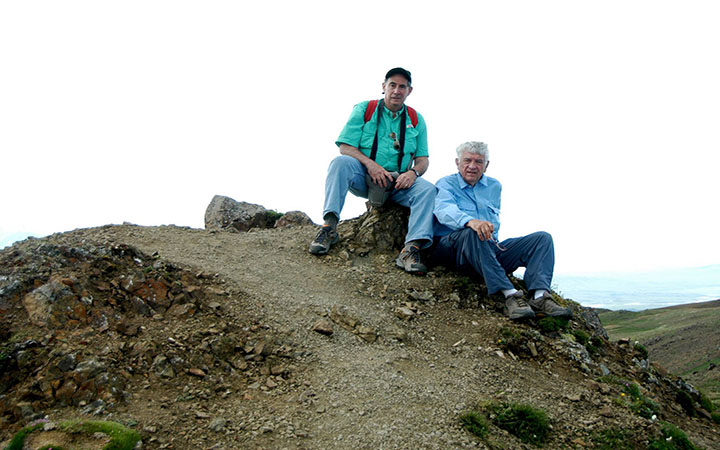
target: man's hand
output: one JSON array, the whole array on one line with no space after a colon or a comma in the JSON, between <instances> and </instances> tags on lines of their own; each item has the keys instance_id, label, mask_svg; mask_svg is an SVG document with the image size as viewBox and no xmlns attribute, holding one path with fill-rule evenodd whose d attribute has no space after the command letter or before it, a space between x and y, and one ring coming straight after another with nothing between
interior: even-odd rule
<instances>
[{"instance_id":1,"label":"man's hand","mask_svg":"<svg viewBox=\"0 0 720 450\"><path fill-rule=\"evenodd\" d=\"M401 174L396 180L395 189L406 189L411 187L414 183L418 176L411 170Z\"/></svg>"},{"instance_id":2,"label":"man's hand","mask_svg":"<svg viewBox=\"0 0 720 450\"><path fill-rule=\"evenodd\" d=\"M367 166L368 173L375 184L382 186L384 188L388 186L393 180L392 175L380 165L369 159L366 168Z\"/></svg>"},{"instance_id":3,"label":"man's hand","mask_svg":"<svg viewBox=\"0 0 720 450\"><path fill-rule=\"evenodd\" d=\"M487 221L483 221L476 219L472 219L467 222L466 226L474 230L478 235L481 241L490 240L492 239L492 234L494 230L493 224Z\"/></svg>"},{"instance_id":4,"label":"man's hand","mask_svg":"<svg viewBox=\"0 0 720 450\"><path fill-rule=\"evenodd\" d=\"M380 165L366 156L357 148L344 143L339 145L339 150L341 154L353 157L365 166L370 176L374 183L385 188L393 181L392 175Z\"/></svg>"}]
</instances>

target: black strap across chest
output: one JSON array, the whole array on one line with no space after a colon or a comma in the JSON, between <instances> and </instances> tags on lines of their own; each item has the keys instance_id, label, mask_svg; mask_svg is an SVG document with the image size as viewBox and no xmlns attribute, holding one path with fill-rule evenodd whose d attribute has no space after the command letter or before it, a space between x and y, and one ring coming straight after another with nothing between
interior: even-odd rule
<instances>
[{"instance_id":1,"label":"black strap across chest","mask_svg":"<svg viewBox=\"0 0 720 450\"><path fill-rule=\"evenodd\" d=\"M403 109L401 116L399 139L400 148L398 150L398 170L402 173L402 162L404 154L404 149L406 125L406 117L407 119L406 109ZM380 125L381 117L383 113L384 105L384 100L380 100L377 107L376 114L377 114L376 131L371 151L370 159L375 161L377 153L378 143L378 136Z\"/></svg>"}]
</instances>

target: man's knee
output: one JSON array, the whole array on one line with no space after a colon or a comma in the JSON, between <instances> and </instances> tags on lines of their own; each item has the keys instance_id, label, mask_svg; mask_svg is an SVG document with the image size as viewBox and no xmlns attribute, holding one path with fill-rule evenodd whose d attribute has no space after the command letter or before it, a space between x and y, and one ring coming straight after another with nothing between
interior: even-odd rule
<instances>
[{"instance_id":1,"label":"man's knee","mask_svg":"<svg viewBox=\"0 0 720 450\"><path fill-rule=\"evenodd\" d=\"M345 155L339 155L332 160L329 166L328 171L332 173L343 170L351 170L356 162L359 162L355 158Z\"/></svg>"},{"instance_id":2,"label":"man's knee","mask_svg":"<svg viewBox=\"0 0 720 450\"><path fill-rule=\"evenodd\" d=\"M540 243L548 245L553 245L553 240L551 234L547 232L543 231L539 231L532 234L533 237Z\"/></svg>"},{"instance_id":3,"label":"man's knee","mask_svg":"<svg viewBox=\"0 0 720 450\"><path fill-rule=\"evenodd\" d=\"M476 231L470 228L465 228L457 232L457 240L460 244L460 249L467 249L469 248L486 250L491 249L492 245L494 245L491 241L485 240L481 240L479 236Z\"/></svg>"},{"instance_id":4,"label":"man's knee","mask_svg":"<svg viewBox=\"0 0 720 450\"><path fill-rule=\"evenodd\" d=\"M437 189L435 185L419 177L415 182L415 186L414 186L418 196L427 197L434 199L437 192Z\"/></svg>"}]
</instances>

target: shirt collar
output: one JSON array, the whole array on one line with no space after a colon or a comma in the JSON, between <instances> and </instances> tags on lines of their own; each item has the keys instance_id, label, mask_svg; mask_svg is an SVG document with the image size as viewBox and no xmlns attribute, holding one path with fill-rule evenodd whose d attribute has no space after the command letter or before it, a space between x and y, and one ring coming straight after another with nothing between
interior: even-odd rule
<instances>
[{"instance_id":1,"label":"shirt collar","mask_svg":"<svg viewBox=\"0 0 720 450\"><path fill-rule=\"evenodd\" d=\"M456 175L461 189L472 188L474 187L472 186L465 181L462 177L459 172ZM476 184L480 184L486 187L487 185L487 177L483 174Z\"/></svg>"},{"instance_id":2,"label":"shirt collar","mask_svg":"<svg viewBox=\"0 0 720 450\"><path fill-rule=\"evenodd\" d=\"M389 115L389 117L393 118L393 114L397 114L396 115L395 117L399 117L405 110L406 107L403 103L403 107L399 111L395 112L390 110L386 107L383 108L384 113L388 115Z\"/></svg>"}]
</instances>

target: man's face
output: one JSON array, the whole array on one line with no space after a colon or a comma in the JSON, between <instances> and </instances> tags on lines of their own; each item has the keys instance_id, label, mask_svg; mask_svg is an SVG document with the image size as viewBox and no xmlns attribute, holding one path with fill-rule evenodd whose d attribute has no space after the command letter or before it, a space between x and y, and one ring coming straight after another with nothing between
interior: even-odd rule
<instances>
[{"instance_id":1,"label":"man's face","mask_svg":"<svg viewBox=\"0 0 720 450\"><path fill-rule=\"evenodd\" d=\"M397 74L387 79L382 85L385 96L384 101L386 107L392 111L398 111L402 108L406 98L412 92L412 88L409 84L406 78L401 75Z\"/></svg>"},{"instance_id":2,"label":"man's face","mask_svg":"<svg viewBox=\"0 0 720 450\"><path fill-rule=\"evenodd\" d=\"M489 162L485 160L485 156L475 154L468 152L463 152L461 158L455 160L460 174L464 181L470 185L474 185L480 180L488 166Z\"/></svg>"}]
</instances>

